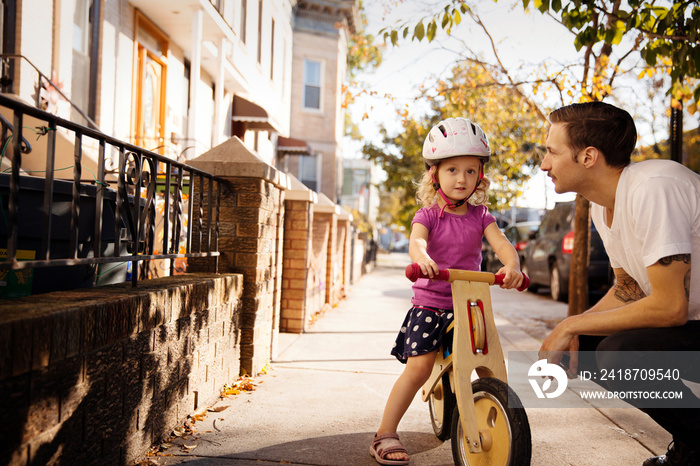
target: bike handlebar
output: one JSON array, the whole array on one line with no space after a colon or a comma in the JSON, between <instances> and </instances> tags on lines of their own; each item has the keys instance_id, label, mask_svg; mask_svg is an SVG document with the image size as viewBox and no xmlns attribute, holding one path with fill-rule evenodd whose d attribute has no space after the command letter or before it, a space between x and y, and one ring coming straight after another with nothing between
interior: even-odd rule
<instances>
[{"instance_id":1,"label":"bike handlebar","mask_svg":"<svg viewBox=\"0 0 700 466\"><path fill-rule=\"evenodd\" d=\"M442 280L450 282L458 280L485 282L491 285L501 285L505 276L501 274L494 274L487 272L483 272L454 269L443 269L431 278L434 280ZM429 276L422 273L420 267L417 263L412 263L406 267L405 275L410 281L414 282L420 278L430 278ZM523 273L523 281L520 287L517 288L518 291L524 291L529 287L530 281L529 277Z\"/></svg>"}]
</instances>

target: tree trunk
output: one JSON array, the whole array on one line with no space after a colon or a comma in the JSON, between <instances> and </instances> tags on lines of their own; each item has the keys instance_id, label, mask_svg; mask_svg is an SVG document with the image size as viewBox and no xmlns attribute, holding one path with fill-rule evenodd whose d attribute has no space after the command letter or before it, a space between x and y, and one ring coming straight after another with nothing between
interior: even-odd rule
<instances>
[{"instance_id":1,"label":"tree trunk","mask_svg":"<svg viewBox=\"0 0 700 466\"><path fill-rule=\"evenodd\" d=\"M569 316L581 314L587 309L588 301L588 278L590 218L589 213L589 201L580 194L577 194L575 203L574 238L574 242L570 266L569 283L569 301L568 314Z\"/></svg>"}]
</instances>

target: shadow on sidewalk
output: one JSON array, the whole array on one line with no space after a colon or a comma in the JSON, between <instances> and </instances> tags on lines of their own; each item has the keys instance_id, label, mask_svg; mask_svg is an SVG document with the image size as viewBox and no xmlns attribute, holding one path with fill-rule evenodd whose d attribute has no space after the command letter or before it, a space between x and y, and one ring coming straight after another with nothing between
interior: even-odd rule
<instances>
[{"instance_id":1,"label":"shadow on sidewalk","mask_svg":"<svg viewBox=\"0 0 700 466\"><path fill-rule=\"evenodd\" d=\"M364 432L311 438L273 445L255 450L215 457L199 457L195 455L177 455L173 460L181 462L187 457L186 464L203 466L232 465L260 465L268 463L281 463L295 465L341 466L373 466L379 464L370 456L369 449L373 433ZM443 442L433 435L422 432L400 432L401 440L407 446L408 454L414 457L442 446ZM430 462L432 466L452 465L451 462Z\"/></svg>"}]
</instances>

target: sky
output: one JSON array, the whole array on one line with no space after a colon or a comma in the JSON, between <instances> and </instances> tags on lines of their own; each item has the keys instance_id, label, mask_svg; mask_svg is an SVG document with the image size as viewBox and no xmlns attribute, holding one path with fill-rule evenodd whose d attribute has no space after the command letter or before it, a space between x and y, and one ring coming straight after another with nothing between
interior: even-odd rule
<instances>
[{"instance_id":1,"label":"sky","mask_svg":"<svg viewBox=\"0 0 700 466\"><path fill-rule=\"evenodd\" d=\"M399 118L384 96L389 93L397 106L410 105L411 110L420 109L414 100L420 86L433 76L447 75L457 56L454 50L459 50L459 44L449 39L440 28L437 37L432 43L407 40L401 40L399 46L394 47L389 43L383 51L383 64L375 71L359 75L358 79L367 82L377 96L360 96L351 108L353 121L358 124L364 137L379 144L378 124L382 124L391 132L397 133L401 127ZM511 70L527 70L546 60L570 62L578 55L573 44L573 35L553 19L536 11L531 13L524 12L520 0L477 0L475 9L493 37L504 65ZM366 0L364 4L368 22L366 31L376 35L381 28L406 22L412 26L430 11L438 11L433 5L445 5L447 0ZM574 199L574 194L557 195L551 182L540 170L527 185L525 195L517 200L517 207L551 208L555 202ZM460 25L452 29L454 34L468 42L473 49L481 50L491 62L490 43L484 33L465 17ZM346 153L358 154L362 144L346 141ZM365 112L370 118L361 120ZM387 3L392 5L388 13L386 8ZM487 133L487 125L482 125Z\"/></svg>"}]
</instances>

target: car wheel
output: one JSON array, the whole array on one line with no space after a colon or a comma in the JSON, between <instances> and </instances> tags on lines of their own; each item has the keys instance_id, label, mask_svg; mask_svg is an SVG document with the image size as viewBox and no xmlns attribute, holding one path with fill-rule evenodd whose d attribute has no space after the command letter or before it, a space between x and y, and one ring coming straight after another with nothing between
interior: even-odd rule
<instances>
[{"instance_id":1,"label":"car wheel","mask_svg":"<svg viewBox=\"0 0 700 466\"><path fill-rule=\"evenodd\" d=\"M567 294L564 290L559 271L557 264L553 264L550 273L550 294L552 299L556 301L566 301Z\"/></svg>"},{"instance_id":2,"label":"car wheel","mask_svg":"<svg viewBox=\"0 0 700 466\"><path fill-rule=\"evenodd\" d=\"M538 287L537 285L533 283L531 273L530 275L529 270L526 263L524 262L523 261L521 268L521 272L525 275L527 275L530 279L530 284L528 287L528 291L535 292L536 292Z\"/></svg>"}]
</instances>

